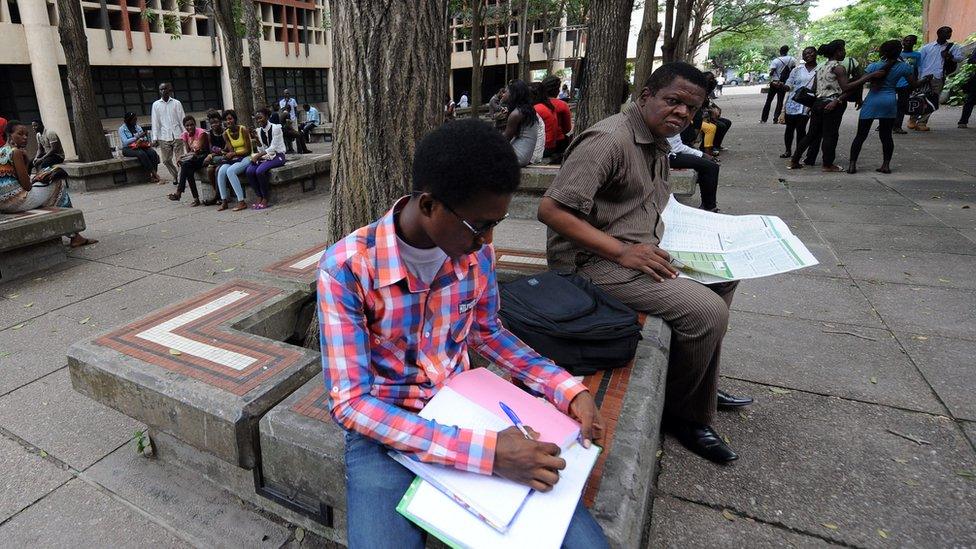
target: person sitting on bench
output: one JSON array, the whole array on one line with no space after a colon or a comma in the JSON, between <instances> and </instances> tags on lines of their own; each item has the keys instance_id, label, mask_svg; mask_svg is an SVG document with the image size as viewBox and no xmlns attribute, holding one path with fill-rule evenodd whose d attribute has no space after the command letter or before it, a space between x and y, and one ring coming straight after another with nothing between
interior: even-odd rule
<instances>
[{"instance_id":1,"label":"person sitting on bench","mask_svg":"<svg viewBox=\"0 0 976 549\"><path fill-rule=\"evenodd\" d=\"M550 228L547 249L549 269L578 272L634 310L659 317L669 324L672 332L666 386L664 429L691 451L714 462L727 463L739 457L711 427L717 405L741 406L752 402L717 391L720 351L728 323L729 309L737 282L704 285L688 278L679 278L668 253L658 246L666 228L660 217L671 195L667 181L670 148L667 140L684 130L706 99L706 81L700 70L687 63L668 63L654 71L644 84L638 100L624 112L605 119L585 130L570 146L561 169L539 204L538 218Z\"/></svg>"},{"instance_id":2,"label":"person sitting on bench","mask_svg":"<svg viewBox=\"0 0 976 549\"><path fill-rule=\"evenodd\" d=\"M602 438L603 423L590 391L566 372L528 347L501 325L497 317L500 303L496 279L492 229L506 217L509 204L521 178L514 149L500 132L478 120L464 120L443 125L426 136L416 148L413 164L413 194L398 199L383 217L343 238L327 250L320 262L317 285L322 359L331 415L346 432L345 445L348 547L424 548L426 533L394 510L415 476L387 454L393 448L419 460L486 475L495 474L546 492L551 489L565 465L557 446L524 437L516 427L497 432L460 428L423 419L417 413L449 379L469 368L468 347L480 353L579 422L585 446ZM566 534L564 547L599 548L608 546L601 528L579 502Z\"/></svg>"},{"instance_id":3,"label":"person sitting on bench","mask_svg":"<svg viewBox=\"0 0 976 549\"><path fill-rule=\"evenodd\" d=\"M671 148L670 159L670 169L693 169L697 174L697 180L701 193L701 209L713 212L719 211L717 204L717 190L720 167L718 158L700 150L688 146L683 143L680 134L667 139Z\"/></svg>"}]
</instances>

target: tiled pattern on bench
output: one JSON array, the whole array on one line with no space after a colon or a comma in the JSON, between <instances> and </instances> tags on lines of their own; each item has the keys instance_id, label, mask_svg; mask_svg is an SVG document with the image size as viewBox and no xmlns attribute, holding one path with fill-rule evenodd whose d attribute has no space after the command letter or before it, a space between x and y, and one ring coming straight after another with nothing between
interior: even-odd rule
<instances>
[{"instance_id":1,"label":"tiled pattern on bench","mask_svg":"<svg viewBox=\"0 0 976 549\"><path fill-rule=\"evenodd\" d=\"M238 396L244 395L267 379L297 363L303 356L297 349L261 343L237 334L222 331L217 327L223 322L281 293L282 289L243 281L234 281L162 310L148 317L99 338L95 343L169 370L198 380Z\"/></svg>"},{"instance_id":2,"label":"tiled pattern on bench","mask_svg":"<svg viewBox=\"0 0 976 549\"><path fill-rule=\"evenodd\" d=\"M267 266L262 270L267 273L286 279L291 279L301 281L311 281L314 277L319 262L327 247L325 244L320 244L275 262Z\"/></svg>"},{"instance_id":3,"label":"tiled pattern on bench","mask_svg":"<svg viewBox=\"0 0 976 549\"><path fill-rule=\"evenodd\" d=\"M292 411L304 416L324 422L329 422L333 421L330 415L328 401L328 395L325 391L324 382L316 387L307 395L292 406Z\"/></svg>"},{"instance_id":4,"label":"tiled pattern on bench","mask_svg":"<svg viewBox=\"0 0 976 549\"><path fill-rule=\"evenodd\" d=\"M527 274L534 274L547 269L546 253L526 250L521 250L501 248L496 248L495 252L496 256L496 268L520 272Z\"/></svg>"}]
</instances>

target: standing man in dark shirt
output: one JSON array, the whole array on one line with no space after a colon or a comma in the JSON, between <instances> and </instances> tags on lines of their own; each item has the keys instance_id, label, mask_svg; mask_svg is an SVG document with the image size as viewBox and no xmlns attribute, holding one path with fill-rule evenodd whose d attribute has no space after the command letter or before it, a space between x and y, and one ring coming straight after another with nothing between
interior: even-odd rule
<instances>
[{"instance_id":1,"label":"standing man in dark shirt","mask_svg":"<svg viewBox=\"0 0 976 549\"><path fill-rule=\"evenodd\" d=\"M651 74L637 100L626 112L609 117L584 131L569 148L561 170L540 203L537 217L549 227L547 253L550 269L577 271L635 310L660 317L670 325L672 332L667 379L664 428L691 451L714 462L729 463L738 457L711 427L717 406L744 406L752 401L717 391L721 344L727 328L730 304L737 282L706 285L686 278L679 278L667 252L658 246L666 229L660 216L672 192L668 183L668 138L679 134L688 125L705 100L707 83L701 71L686 63L668 63Z\"/></svg>"}]
</instances>

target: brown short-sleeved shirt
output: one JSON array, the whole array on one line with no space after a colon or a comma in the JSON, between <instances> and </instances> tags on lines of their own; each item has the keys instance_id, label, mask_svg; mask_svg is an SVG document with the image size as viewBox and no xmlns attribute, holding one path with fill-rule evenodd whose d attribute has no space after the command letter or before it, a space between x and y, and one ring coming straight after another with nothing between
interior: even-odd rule
<instances>
[{"instance_id":1,"label":"brown short-sleeved shirt","mask_svg":"<svg viewBox=\"0 0 976 549\"><path fill-rule=\"evenodd\" d=\"M583 132L572 144L558 174L544 195L581 214L582 218L596 228L624 242L658 244L665 230L660 214L666 206L671 192L668 180L668 155L670 148L665 138L655 138L645 124L636 105L632 105L625 112L606 118ZM555 270L576 270L601 259L549 228L547 247L549 267Z\"/></svg>"}]
</instances>

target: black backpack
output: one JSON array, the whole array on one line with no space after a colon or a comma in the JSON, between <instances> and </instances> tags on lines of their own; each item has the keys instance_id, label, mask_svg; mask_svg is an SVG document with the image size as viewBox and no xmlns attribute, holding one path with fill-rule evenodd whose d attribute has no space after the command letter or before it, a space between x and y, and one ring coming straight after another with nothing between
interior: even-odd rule
<instances>
[{"instance_id":1,"label":"black backpack","mask_svg":"<svg viewBox=\"0 0 976 549\"><path fill-rule=\"evenodd\" d=\"M548 271L500 285L501 305L499 313L505 327L539 353L575 375L586 375L627 365L634 357L641 334L641 327L636 313L577 274Z\"/></svg>"},{"instance_id":2,"label":"black backpack","mask_svg":"<svg viewBox=\"0 0 976 549\"><path fill-rule=\"evenodd\" d=\"M958 62L952 57L951 52L954 45L953 43L947 43L946 47L942 50L942 54L947 51L950 52L949 58L943 58L943 79L948 78L950 74L955 73L958 68Z\"/></svg>"}]
</instances>

